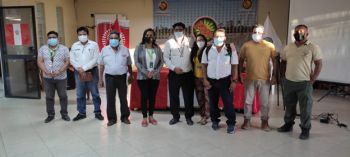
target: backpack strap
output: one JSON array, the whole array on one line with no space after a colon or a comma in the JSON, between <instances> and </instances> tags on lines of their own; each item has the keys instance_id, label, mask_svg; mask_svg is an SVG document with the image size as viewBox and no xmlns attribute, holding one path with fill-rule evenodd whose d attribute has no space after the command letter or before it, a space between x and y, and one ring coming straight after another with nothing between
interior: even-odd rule
<instances>
[{"instance_id":1,"label":"backpack strap","mask_svg":"<svg viewBox=\"0 0 350 157\"><path fill-rule=\"evenodd\" d=\"M206 52L207 61L209 61L208 56L210 50L212 45L208 45L210 46L207 46L206 50L205 54Z\"/></svg>"}]
</instances>

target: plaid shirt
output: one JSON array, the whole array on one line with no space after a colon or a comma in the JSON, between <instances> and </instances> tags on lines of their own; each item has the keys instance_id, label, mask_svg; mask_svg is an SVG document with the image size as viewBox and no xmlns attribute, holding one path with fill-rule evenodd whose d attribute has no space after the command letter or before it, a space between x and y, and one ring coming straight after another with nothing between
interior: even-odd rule
<instances>
[{"instance_id":1,"label":"plaid shirt","mask_svg":"<svg viewBox=\"0 0 350 157\"><path fill-rule=\"evenodd\" d=\"M69 51L67 47L63 45L59 44L56 48L55 50L51 50L48 46L49 45L44 45L39 49L38 56L43 58L45 67L48 71L52 71L52 72L60 70L60 69L64 66L65 60L69 59ZM53 79L55 79L59 80L66 79L67 75L67 74L65 71L58 76ZM51 78L44 74L44 78Z\"/></svg>"}]
</instances>

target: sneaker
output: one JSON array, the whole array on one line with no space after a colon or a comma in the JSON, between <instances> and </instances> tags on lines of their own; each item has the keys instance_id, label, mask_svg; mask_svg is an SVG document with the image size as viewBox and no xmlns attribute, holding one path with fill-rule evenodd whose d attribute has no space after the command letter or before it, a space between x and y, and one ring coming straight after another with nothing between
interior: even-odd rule
<instances>
[{"instance_id":1,"label":"sneaker","mask_svg":"<svg viewBox=\"0 0 350 157\"><path fill-rule=\"evenodd\" d=\"M293 127L293 124L289 124L285 123L285 124L276 130L279 132L288 132L292 131Z\"/></svg>"},{"instance_id":2,"label":"sneaker","mask_svg":"<svg viewBox=\"0 0 350 157\"><path fill-rule=\"evenodd\" d=\"M63 115L62 118L64 121L70 121L70 117L67 115Z\"/></svg>"},{"instance_id":3,"label":"sneaker","mask_svg":"<svg viewBox=\"0 0 350 157\"><path fill-rule=\"evenodd\" d=\"M103 119L104 121L104 116L103 118L102 114L98 113L99 114L95 114L95 118L102 121Z\"/></svg>"},{"instance_id":4,"label":"sneaker","mask_svg":"<svg viewBox=\"0 0 350 157\"><path fill-rule=\"evenodd\" d=\"M86 115L80 114L78 114L74 119L73 117L73 121L77 121L83 119L87 118L86 117Z\"/></svg>"},{"instance_id":5,"label":"sneaker","mask_svg":"<svg viewBox=\"0 0 350 157\"><path fill-rule=\"evenodd\" d=\"M251 125L250 123L250 119L244 119L244 123L242 124L241 129L246 130L250 129Z\"/></svg>"},{"instance_id":6,"label":"sneaker","mask_svg":"<svg viewBox=\"0 0 350 157\"><path fill-rule=\"evenodd\" d=\"M219 123L217 122L213 122L212 124L212 128L214 131L219 130Z\"/></svg>"},{"instance_id":7,"label":"sneaker","mask_svg":"<svg viewBox=\"0 0 350 157\"><path fill-rule=\"evenodd\" d=\"M44 122L47 123L51 122L54 118L54 116L48 116L45 120Z\"/></svg>"},{"instance_id":8,"label":"sneaker","mask_svg":"<svg viewBox=\"0 0 350 157\"><path fill-rule=\"evenodd\" d=\"M194 123L191 118L188 118L186 119L187 125L191 125L190 126L194 124Z\"/></svg>"},{"instance_id":9,"label":"sneaker","mask_svg":"<svg viewBox=\"0 0 350 157\"><path fill-rule=\"evenodd\" d=\"M269 131L271 131L271 128L269 127L268 120L262 120L261 127L261 129L268 132Z\"/></svg>"},{"instance_id":10,"label":"sneaker","mask_svg":"<svg viewBox=\"0 0 350 157\"><path fill-rule=\"evenodd\" d=\"M121 120L123 123L127 124L131 124L130 120L127 118L125 118Z\"/></svg>"},{"instance_id":11,"label":"sneaker","mask_svg":"<svg viewBox=\"0 0 350 157\"><path fill-rule=\"evenodd\" d=\"M235 130L235 126L233 125L228 125L227 128L227 133L230 134L234 134Z\"/></svg>"},{"instance_id":12,"label":"sneaker","mask_svg":"<svg viewBox=\"0 0 350 157\"><path fill-rule=\"evenodd\" d=\"M205 125L207 124L207 119L204 117L202 117L200 121L197 122L198 124Z\"/></svg>"},{"instance_id":13,"label":"sneaker","mask_svg":"<svg viewBox=\"0 0 350 157\"><path fill-rule=\"evenodd\" d=\"M141 123L142 127L147 127L148 125L147 119L143 119Z\"/></svg>"},{"instance_id":14,"label":"sneaker","mask_svg":"<svg viewBox=\"0 0 350 157\"><path fill-rule=\"evenodd\" d=\"M309 128L301 128L302 131L299 137L299 139L303 140L307 140L309 138L309 134L310 130Z\"/></svg>"},{"instance_id":15,"label":"sneaker","mask_svg":"<svg viewBox=\"0 0 350 157\"><path fill-rule=\"evenodd\" d=\"M117 121L109 121L107 124L107 126L111 126L117 123L115 122Z\"/></svg>"},{"instance_id":16,"label":"sneaker","mask_svg":"<svg viewBox=\"0 0 350 157\"><path fill-rule=\"evenodd\" d=\"M149 117L149 123L151 123L153 125L157 125L157 121L152 117Z\"/></svg>"},{"instance_id":17,"label":"sneaker","mask_svg":"<svg viewBox=\"0 0 350 157\"><path fill-rule=\"evenodd\" d=\"M174 118L169 121L169 125L173 125L179 122L179 119L176 119Z\"/></svg>"}]
</instances>

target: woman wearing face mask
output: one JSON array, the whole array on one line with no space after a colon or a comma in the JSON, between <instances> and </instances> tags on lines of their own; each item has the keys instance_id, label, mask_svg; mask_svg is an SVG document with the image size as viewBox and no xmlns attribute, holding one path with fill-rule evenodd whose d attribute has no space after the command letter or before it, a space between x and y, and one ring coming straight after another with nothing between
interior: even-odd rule
<instances>
[{"instance_id":1,"label":"woman wearing face mask","mask_svg":"<svg viewBox=\"0 0 350 157\"><path fill-rule=\"evenodd\" d=\"M191 52L191 58L192 68L194 72L195 80L194 78L196 96L200 109L200 113L201 119L198 123L204 126L207 122L208 117L209 119L209 106L208 102L207 91L204 87L203 80L203 74L201 60L203 52L203 51L207 46L207 42L205 37L201 34L198 34L196 38L196 42L193 44Z\"/></svg>"},{"instance_id":2,"label":"woman wearing face mask","mask_svg":"<svg viewBox=\"0 0 350 157\"><path fill-rule=\"evenodd\" d=\"M160 77L160 71L163 65L162 52L160 48L156 43L156 35L154 29L149 28L144 31L141 43L136 47L134 55L134 60L138 71L137 76L138 85L141 93L141 105L143 117L141 124L144 128L148 126L148 122L157 126L157 121L153 117L153 112L155 104L156 94L158 89ZM147 120L147 108L148 110L148 121Z\"/></svg>"}]
</instances>

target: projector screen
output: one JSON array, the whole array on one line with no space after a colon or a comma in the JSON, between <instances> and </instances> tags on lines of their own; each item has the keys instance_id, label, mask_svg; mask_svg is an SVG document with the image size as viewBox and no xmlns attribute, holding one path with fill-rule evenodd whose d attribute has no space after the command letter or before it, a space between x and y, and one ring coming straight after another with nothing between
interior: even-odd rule
<instances>
[{"instance_id":1,"label":"projector screen","mask_svg":"<svg viewBox=\"0 0 350 157\"><path fill-rule=\"evenodd\" d=\"M311 42L319 45L323 55L323 67L320 75L318 79L319 81L323 81L339 83L350 84L350 0L290 0L290 7L289 22L288 43L295 42L292 35L294 32L294 27L300 24L306 24L309 28L309 39Z\"/></svg>"}]
</instances>

